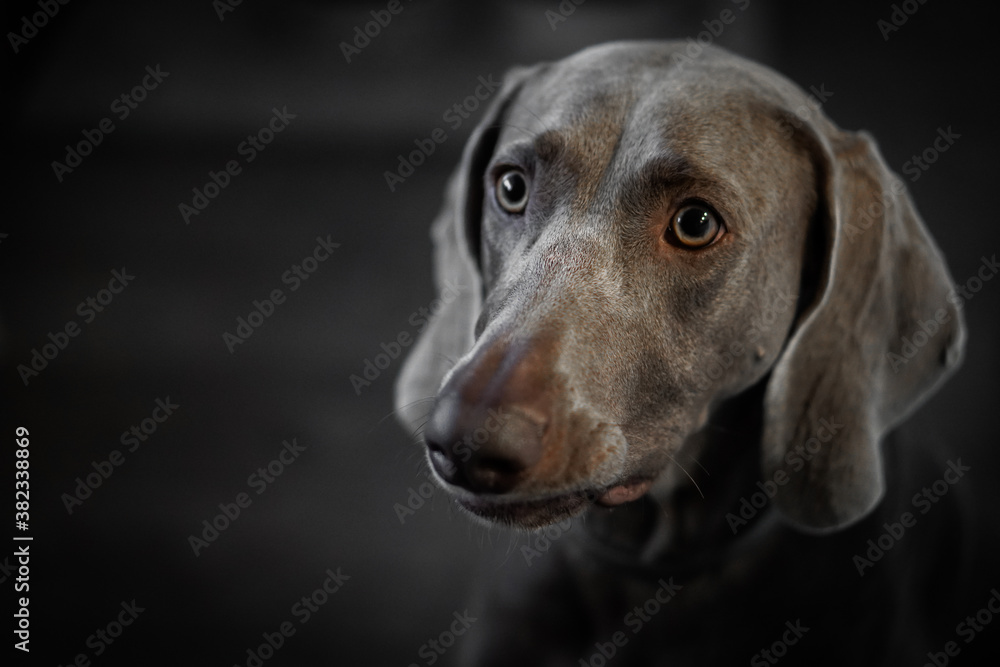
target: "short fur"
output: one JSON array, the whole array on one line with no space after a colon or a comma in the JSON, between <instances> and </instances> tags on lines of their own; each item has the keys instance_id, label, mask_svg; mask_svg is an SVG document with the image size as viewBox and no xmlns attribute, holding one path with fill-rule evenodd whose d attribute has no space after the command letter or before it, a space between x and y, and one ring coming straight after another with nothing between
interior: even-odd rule
<instances>
[{"instance_id":1,"label":"short fur","mask_svg":"<svg viewBox=\"0 0 1000 667\"><path fill-rule=\"evenodd\" d=\"M887 611L902 599L896 583L857 575L851 557L879 525L874 510L901 474L944 461L884 444L886 437L959 365L966 336L961 312L948 299L952 278L900 180L889 171L870 136L838 129L799 88L773 71L712 47L693 60L682 57L683 42L601 44L559 62L512 70L466 147L433 230L436 284L460 286L459 296L443 307L414 347L397 384L397 408L407 426L424 431L437 477L463 507L483 519L531 529L587 512L586 534L569 541L549 562L555 569L525 586L550 599L541 602L526 592L508 607L508 622L524 626L523 640L502 645L530 664L577 664L620 627L630 599L643 600L663 576L686 582L656 633L621 650L639 664L730 664L751 659L748 647L770 645L767 626L758 628L752 605L790 574L795 586L768 620L780 638L783 621L809 616L814 628L841 608L817 597L826 584L858 596L862 648L825 649L810 664L881 664L899 638L883 626L928 627L923 611ZM701 201L719 213L727 231L716 243L695 251L664 242L665 228L683 202ZM509 215L495 201L494 183L511 166L528 173L530 202L522 215ZM773 504L744 529L731 526L741 500L774 479ZM930 319L940 327L913 357L900 357L901 340ZM824 578L794 575L834 553L841 558ZM650 486L647 494L611 511L593 503ZM474 664L508 664L488 638ZM723 644L700 645L716 633L699 623L731 624ZM944 562L961 561L960 538L937 556ZM879 507L891 518L907 508L892 499Z\"/></svg>"}]
</instances>

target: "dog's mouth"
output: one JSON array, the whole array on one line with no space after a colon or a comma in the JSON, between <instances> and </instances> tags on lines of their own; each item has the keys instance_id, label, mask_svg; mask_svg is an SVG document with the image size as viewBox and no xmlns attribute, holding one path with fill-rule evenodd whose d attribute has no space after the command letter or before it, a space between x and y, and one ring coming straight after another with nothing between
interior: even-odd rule
<instances>
[{"instance_id":1,"label":"dog's mouth","mask_svg":"<svg viewBox=\"0 0 1000 667\"><path fill-rule=\"evenodd\" d=\"M596 500L597 504L607 507L612 507L636 500L645 494L652 485L654 480L650 478L627 481L609 488Z\"/></svg>"},{"instance_id":2,"label":"dog's mouth","mask_svg":"<svg viewBox=\"0 0 1000 667\"><path fill-rule=\"evenodd\" d=\"M628 480L605 488L578 491L536 499L512 501L496 496L475 496L457 499L458 504L466 510L482 519L502 524L527 528L539 528L580 514L593 504L605 507L614 507L639 499L649 490L654 480L650 478Z\"/></svg>"}]
</instances>

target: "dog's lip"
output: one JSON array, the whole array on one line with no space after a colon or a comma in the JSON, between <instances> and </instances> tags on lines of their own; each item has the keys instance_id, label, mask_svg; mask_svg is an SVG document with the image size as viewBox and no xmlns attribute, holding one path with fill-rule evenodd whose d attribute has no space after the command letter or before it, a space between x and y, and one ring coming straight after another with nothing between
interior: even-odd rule
<instances>
[{"instance_id":1,"label":"dog's lip","mask_svg":"<svg viewBox=\"0 0 1000 667\"><path fill-rule=\"evenodd\" d=\"M636 500L645 494L653 484L653 478L633 478L601 489L575 491L537 499L519 500L508 500L495 496L457 498L458 503L467 510L485 518L491 518L513 523L532 522L543 514L554 518L579 514L588 505L592 503L605 507L614 507Z\"/></svg>"},{"instance_id":2,"label":"dog's lip","mask_svg":"<svg viewBox=\"0 0 1000 667\"><path fill-rule=\"evenodd\" d=\"M649 489L653 483L653 479L638 479L634 480L629 480L620 484L609 487L601 496L597 498L596 503L605 507L612 507L636 500L645 494Z\"/></svg>"},{"instance_id":3,"label":"dog's lip","mask_svg":"<svg viewBox=\"0 0 1000 667\"><path fill-rule=\"evenodd\" d=\"M595 495L580 491L531 500L506 501L498 498L480 497L460 498L456 501L465 509L481 517L505 523L530 526L540 526L557 521L562 518L573 516L582 512Z\"/></svg>"}]
</instances>

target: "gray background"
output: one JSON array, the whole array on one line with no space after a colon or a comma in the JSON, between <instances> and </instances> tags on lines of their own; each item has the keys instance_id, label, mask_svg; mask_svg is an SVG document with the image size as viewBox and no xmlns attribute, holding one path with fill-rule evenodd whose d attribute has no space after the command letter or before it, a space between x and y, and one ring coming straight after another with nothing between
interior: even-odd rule
<instances>
[{"instance_id":1,"label":"gray background","mask_svg":"<svg viewBox=\"0 0 1000 667\"><path fill-rule=\"evenodd\" d=\"M338 46L386 3L244 2L220 21L211 3L69 3L15 55L5 39L3 114L6 202L0 246L5 438L17 423L31 429L33 660L68 665L81 652L104 664L246 664L246 650L292 617L291 606L321 584L329 567L351 578L265 665L426 664L420 646L447 628L455 611L477 611L474 582L527 566L519 548L534 538L474 526L437 493L402 525L393 508L423 482L426 469L420 449L389 415L398 359L357 396L349 379L401 332L414 332L408 317L432 301L428 226L439 205L443 184L481 110L455 131L441 117L475 90L478 76L499 77L509 66L559 58L587 45L615 39L693 37L732 2L585 2L553 30L545 14L559 3L403 1L403 10L348 64ZM987 21L958 3L927 2L885 41L876 23L893 12L889 3L751 3L714 42L772 66L802 85L834 92L824 109L841 127L869 130L896 171L948 126L962 136L909 188L946 257L956 280L964 283L1000 245L991 193L995 188L995 108L987 101L995 67ZM999 281L991 281L966 306L970 335L967 363L906 427L932 440L960 442L981 502L994 506L995 435ZM177 207L236 155L239 143L265 125L276 106L297 115L287 128L187 226ZM282 274L312 251L319 234L342 245L231 355L221 336L282 281ZM170 75L60 184L50 165L111 111L111 101L142 81L145 67L158 65ZM106 286L112 270L124 267L137 278L25 387L15 370L71 319L83 323L76 305ZM119 434L151 415L157 397L181 406L70 516L60 497L120 445ZM253 504L198 557L187 538L244 490ZM382 174L439 126L449 138L393 193ZM85 641L133 598L146 610L99 659ZM247 485L247 476L276 457L283 440L293 438L307 450L258 496ZM16 1L5 6L6 34L38 7ZM12 577L1 575L5 598L14 598Z\"/></svg>"}]
</instances>

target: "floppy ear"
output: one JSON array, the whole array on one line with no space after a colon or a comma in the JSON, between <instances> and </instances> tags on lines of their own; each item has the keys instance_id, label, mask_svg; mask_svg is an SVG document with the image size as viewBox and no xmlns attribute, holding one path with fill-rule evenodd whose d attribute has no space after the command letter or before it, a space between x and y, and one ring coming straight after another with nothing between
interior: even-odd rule
<instances>
[{"instance_id":1,"label":"floppy ear","mask_svg":"<svg viewBox=\"0 0 1000 667\"><path fill-rule=\"evenodd\" d=\"M825 260L814 303L805 313L773 370L766 392L763 452L765 480L782 471L789 477L776 494L777 507L800 528L818 531L841 528L864 517L882 497L885 483L879 440L929 396L961 362L966 331L944 260L920 219L902 181L888 170L872 139L865 133L855 134L832 129L812 136L819 178L819 217Z\"/></svg>"},{"instance_id":2,"label":"floppy ear","mask_svg":"<svg viewBox=\"0 0 1000 667\"><path fill-rule=\"evenodd\" d=\"M513 69L505 75L503 84L465 145L460 163L452 174L446 187L444 204L432 226L434 281L439 294L439 307L424 328L404 364L395 386L395 413L405 427L415 430L429 411L431 403L447 373L472 346L474 339L474 326L482 306L482 285L478 263L481 215L483 199L483 173L492 154L500 131L504 114L525 81L538 67Z\"/></svg>"}]
</instances>

